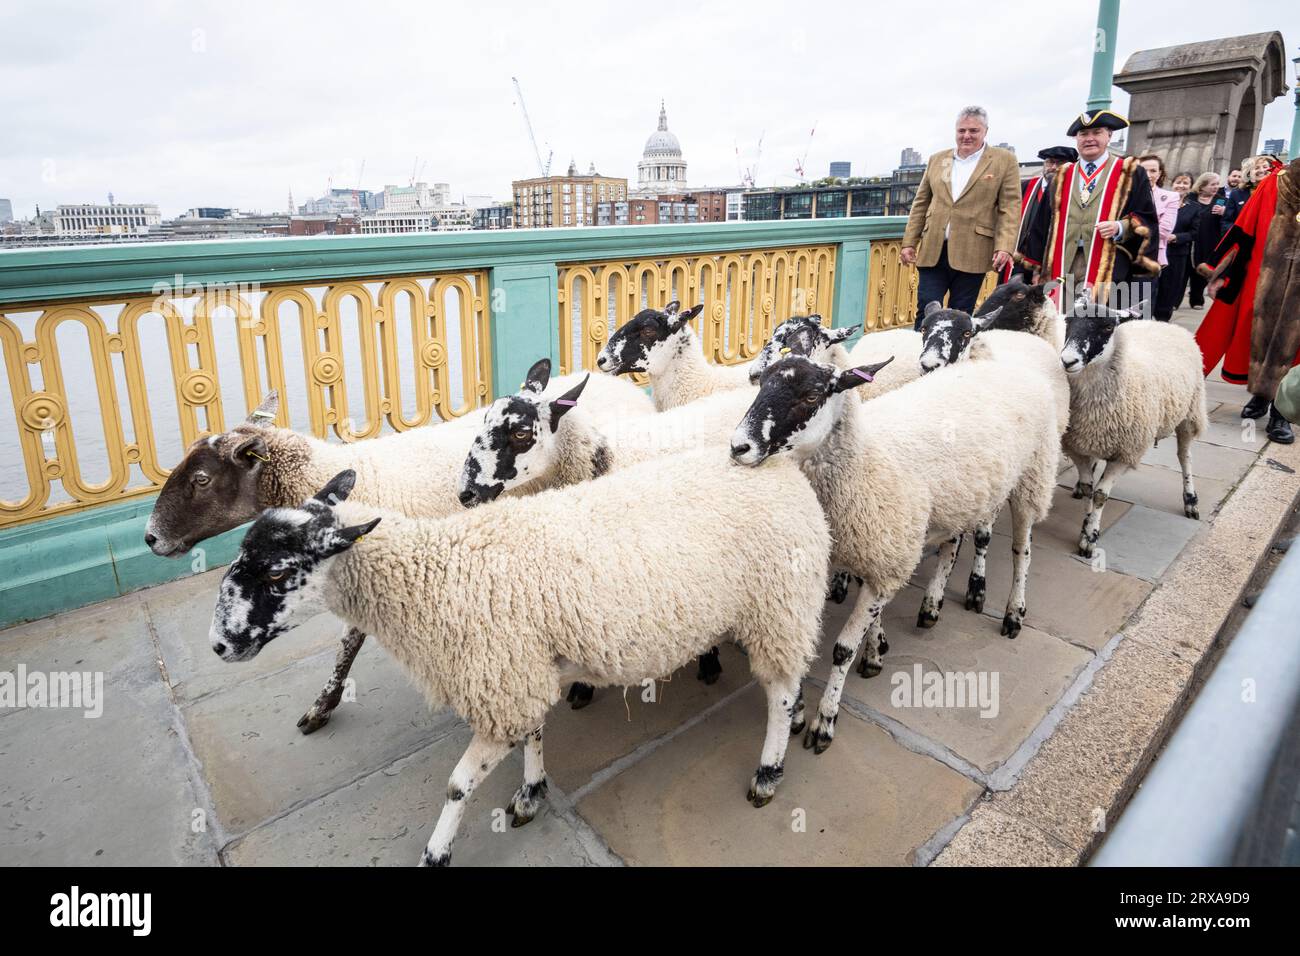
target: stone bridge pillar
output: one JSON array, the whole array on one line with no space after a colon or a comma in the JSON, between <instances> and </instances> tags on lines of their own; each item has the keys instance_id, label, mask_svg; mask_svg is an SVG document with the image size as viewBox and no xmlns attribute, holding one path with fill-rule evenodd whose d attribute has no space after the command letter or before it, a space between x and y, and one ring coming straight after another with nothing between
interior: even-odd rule
<instances>
[{"instance_id":1,"label":"stone bridge pillar","mask_svg":"<svg viewBox=\"0 0 1300 956\"><path fill-rule=\"evenodd\" d=\"M1163 157L1169 176L1188 170L1194 176L1207 170L1225 174L1257 149L1264 106L1287 91L1283 37L1275 31L1135 52L1114 77L1115 84L1130 94L1128 154L1156 153Z\"/></svg>"}]
</instances>

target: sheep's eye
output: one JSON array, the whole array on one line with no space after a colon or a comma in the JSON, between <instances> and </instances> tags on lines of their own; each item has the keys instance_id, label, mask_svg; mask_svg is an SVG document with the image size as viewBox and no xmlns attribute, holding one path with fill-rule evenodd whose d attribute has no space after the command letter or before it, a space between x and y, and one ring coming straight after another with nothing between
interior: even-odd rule
<instances>
[{"instance_id":1,"label":"sheep's eye","mask_svg":"<svg viewBox=\"0 0 1300 956\"><path fill-rule=\"evenodd\" d=\"M1022 300L1026 295L1022 292L1014 293L1012 298L1016 300Z\"/></svg>"},{"instance_id":2,"label":"sheep's eye","mask_svg":"<svg viewBox=\"0 0 1300 956\"><path fill-rule=\"evenodd\" d=\"M802 399L803 404L811 406L817 405L821 400L821 396L815 393L811 393L804 396Z\"/></svg>"},{"instance_id":3,"label":"sheep's eye","mask_svg":"<svg viewBox=\"0 0 1300 956\"><path fill-rule=\"evenodd\" d=\"M266 577L268 581L275 583L284 580L288 575L288 570L281 570L279 571L269 572Z\"/></svg>"},{"instance_id":4,"label":"sheep's eye","mask_svg":"<svg viewBox=\"0 0 1300 956\"><path fill-rule=\"evenodd\" d=\"M516 442L523 442L527 441L532 437L532 433L531 429L518 429L513 432L511 438Z\"/></svg>"},{"instance_id":5,"label":"sheep's eye","mask_svg":"<svg viewBox=\"0 0 1300 956\"><path fill-rule=\"evenodd\" d=\"M207 486L210 482L210 478L206 473L198 472L194 477L194 483L199 486Z\"/></svg>"},{"instance_id":6,"label":"sheep's eye","mask_svg":"<svg viewBox=\"0 0 1300 956\"><path fill-rule=\"evenodd\" d=\"M972 337L972 331L968 330L963 333L963 339L968 339Z\"/></svg>"}]
</instances>

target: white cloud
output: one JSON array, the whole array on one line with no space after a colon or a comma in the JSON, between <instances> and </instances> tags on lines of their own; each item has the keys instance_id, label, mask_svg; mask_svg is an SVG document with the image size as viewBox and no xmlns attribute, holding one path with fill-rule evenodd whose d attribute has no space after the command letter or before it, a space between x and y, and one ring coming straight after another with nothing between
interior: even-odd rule
<instances>
[{"instance_id":1,"label":"white cloud","mask_svg":"<svg viewBox=\"0 0 1300 956\"><path fill-rule=\"evenodd\" d=\"M835 0L811 6L775 2L546 5L484 2L456 6L382 2L271 3L244 1L101 3L10 2L0 14L4 56L0 63L0 192L26 217L37 203L99 201L111 190L120 201L158 201L167 216L199 204L282 210L291 188L298 203L334 185L374 187L407 181L419 156L425 181L449 181L454 192L508 197L511 179L534 174L536 167L510 79L519 76L542 148L554 150L554 168L593 163L603 173L631 177L663 97L695 185L737 181L737 148L749 166L761 134L760 183L793 183L795 160L807 152L810 175L822 174L832 159L852 160L855 173L887 173L908 145L926 154L947 144L957 108L980 103L992 114L991 140L1011 142L1024 157L1063 139L1065 127L1087 98L1094 4L1004 3L993 17L963 1L873 5ZM1281 0L1231 5L1189 0L1176 10L1132 3L1122 9L1116 64L1138 49L1279 28L1283 21ZM1264 136L1288 138L1293 107L1286 96L1266 109Z\"/></svg>"}]
</instances>

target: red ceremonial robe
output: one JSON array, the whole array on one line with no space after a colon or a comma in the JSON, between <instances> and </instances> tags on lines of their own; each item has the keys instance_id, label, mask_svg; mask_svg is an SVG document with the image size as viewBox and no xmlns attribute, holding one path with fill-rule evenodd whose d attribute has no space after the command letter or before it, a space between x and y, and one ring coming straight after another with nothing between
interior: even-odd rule
<instances>
[{"instance_id":1,"label":"red ceremonial robe","mask_svg":"<svg viewBox=\"0 0 1300 956\"><path fill-rule=\"evenodd\" d=\"M1216 268L1230 255L1234 260L1224 273L1226 280L1194 337L1203 354L1203 372L1207 377L1222 359L1221 378L1232 384L1247 385L1250 366L1252 329L1257 286L1266 244L1265 240L1276 209L1277 197L1277 171L1259 183L1215 251Z\"/></svg>"}]
</instances>

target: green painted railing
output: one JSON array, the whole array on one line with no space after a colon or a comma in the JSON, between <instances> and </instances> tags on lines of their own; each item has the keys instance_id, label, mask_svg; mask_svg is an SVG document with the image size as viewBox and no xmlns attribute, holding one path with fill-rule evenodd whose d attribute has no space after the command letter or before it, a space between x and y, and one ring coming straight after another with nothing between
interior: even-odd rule
<instances>
[{"instance_id":1,"label":"green painted railing","mask_svg":"<svg viewBox=\"0 0 1300 956\"><path fill-rule=\"evenodd\" d=\"M20 454L2 462L8 479L25 474L31 491L24 501L0 501L0 625L42 616L185 575L191 562L154 557L143 545L143 528L157 487L175 461L155 443L155 432L167 430L184 444L226 422L212 343L222 332L222 308L238 318L242 393L246 404L284 379L277 328L286 302L302 312L289 325L301 324L310 429L352 439L454 415L516 385L534 360L548 354L559 368L573 365L572 345L560 331L576 327L576 285L609 275L612 285L587 290L581 329L595 341L609 334L603 316L618 314L611 289L622 281L617 310L679 297L687 304L714 298L716 330L703 336L715 356L736 362L745 356L733 349L736 289L767 327L801 305L801 284L821 312L830 299L833 325L884 328L910 321L916 279L897 257L903 217L768 222L111 245L0 253L0 337ZM112 474L106 484L81 480L55 330L74 323L89 339ZM358 425L347 414L344 349L338 303L352 296L358 305L367 418ZM151 383L137 352L146 350L133 323L165 318L166 344L146 347L171 354L168 381ZM411 327L425 326L414 339L415 369L399 370L391 352L399 288L410 292ZM448 367L448 289L460 308L464 403L453 408ZM404 416L391 382L399 374L425 377L416 417ZM205 545L208 566L228 561L241 534L235 531ZM192 290L202 300L191 317L172 307ZM239 297L246 287L258 287L266 298ZM113 379L122 379L129 394L119 399ZM176 421L152 422L175 408ZM57 483L66 501L51 497Z\"/></svg>"}]
</instances>

